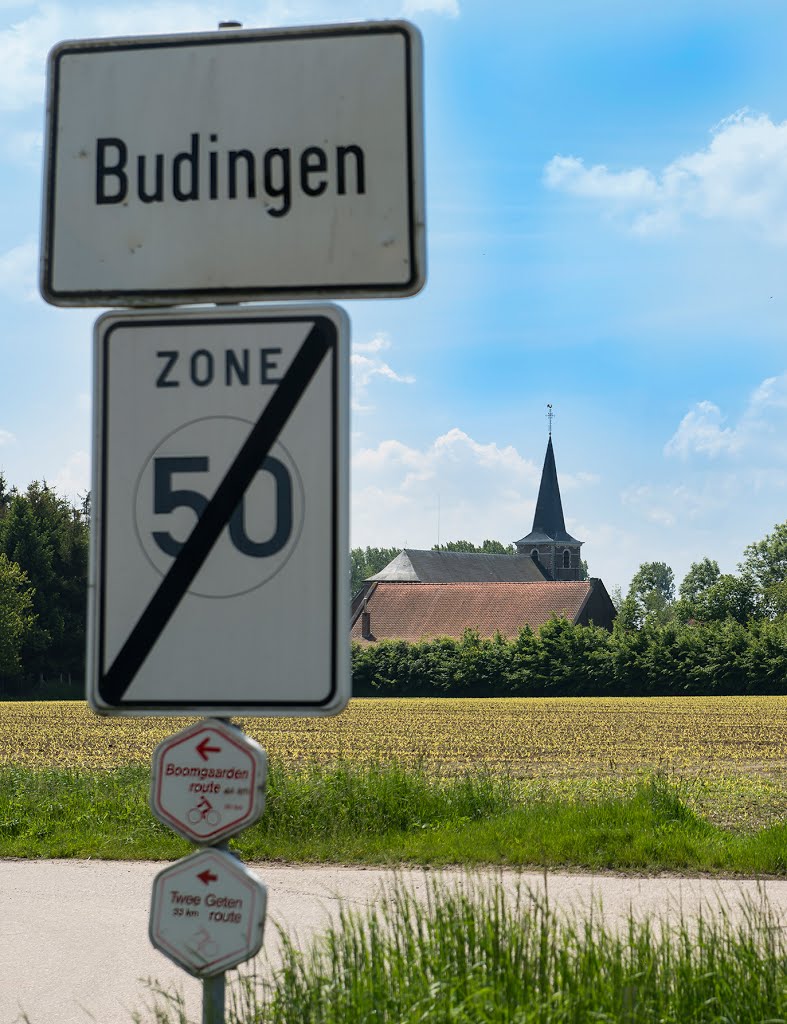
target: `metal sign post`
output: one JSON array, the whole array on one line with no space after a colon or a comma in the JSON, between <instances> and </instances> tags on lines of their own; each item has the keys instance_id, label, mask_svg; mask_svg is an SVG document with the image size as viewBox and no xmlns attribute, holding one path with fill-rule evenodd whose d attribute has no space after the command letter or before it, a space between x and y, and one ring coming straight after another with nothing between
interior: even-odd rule
<instances>
[{"instance_id":1,"label":"metal sign post","mask_svg":"<svg viewBox=\"0 0 787 1024\"><path fill-rule=\"evenodd\" d=\"M154 751L151 776L150 807L157 819L193 842L202 844L200 849L159 872L153 882L149 928L151 944L179 966L203 981L203 1024L224 1024L225 972L255 955L262 946L268 891L227 849L225 839L242 831L260 817L264 804L267 759L261 747L226 720L211 719L195 724L161 742Z\"/></svg>"},{"instance_id":2,"label":"metal sign post","mask_svg":"<svg viewBox=\"0 0 787 1024\"><path fill-rule=\"evenodd\" d=\"M99 318L94 335L94 443L88 633L88 701L96 713L126 715L326 715L339 713L349 700L349 322L335 306L227 307L235 301L408 296L425 284L425 239L421 35L404 20L297 28L62 42L49 56L40 288L46 302L64 306L163 306L197 302L222 304L221 308L111 313ZM257 953L263 940L267 889L221 845L263 813L266 764L264 750L213 716L163 741L154 754L150 804L158 819L201 848L155 877L149 932L154 946L204 983L203 1024L223 1024L225 971Z\"/></svg>"},{"instance_id":3,"label":"metal sign post","mask_svg":"<svg viewBox=\"0 0 787 1024\"><path fill-rule=\"evenodd\" d=\"M226 984L226 977L224 973L213 977L203 979L203 1001L202 1024L224 1024L225 1016Z\"/></svg>"}]
</instances>

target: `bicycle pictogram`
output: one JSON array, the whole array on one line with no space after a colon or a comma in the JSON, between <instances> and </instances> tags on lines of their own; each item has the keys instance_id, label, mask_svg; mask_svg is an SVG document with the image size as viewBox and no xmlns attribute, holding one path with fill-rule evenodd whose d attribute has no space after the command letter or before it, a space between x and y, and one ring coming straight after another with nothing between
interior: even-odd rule
<instances>
[{"instance_id":1,"label":"bicycle pictogram","mask_svg":"<svg viewBox=\"0 0 787 1024\"><path fill-rule=\"evenodd\" d=\"M218 943L214 941L207 929L203 927L198 931L194 933L194 939L199 940L194 947L194 952L203 959L207 960L217 954L219 948Z\"/></svg>"},{"instance_id":2,"label":"bicycle pictogram","mask_svg":"<svg viewBox=\"0 0 787 1024\"><path fill-rule=\"evenodd\" d=\"M206 822L211 825L217 825L220 820L220 815L213 807L206 797L202 796L198 804L188 811L188 819L191 824L196 824L202 822Z\"/></svg>"}]
</instances>

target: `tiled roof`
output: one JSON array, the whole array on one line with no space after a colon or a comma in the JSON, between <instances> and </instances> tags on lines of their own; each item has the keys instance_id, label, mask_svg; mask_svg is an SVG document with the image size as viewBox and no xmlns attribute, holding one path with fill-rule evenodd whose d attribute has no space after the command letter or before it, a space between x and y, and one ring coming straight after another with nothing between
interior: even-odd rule
<instances>
[{"instance_id":1,"label":"tiled roof","mask_svg":"<svg viewBox=\"0 0 787 1024\"><path fill-rule=\"evenodd\" d=\"M542 582L545 575L529 555L509 555L405 549L382 570L369 579L377 581L437 583L472 582Z\"/></svg>"},{"instance_id":2,"label":"tiled roof","mask_svg":"<svg viewBox=\"0 0 787 1024\"><path fill-rule=\"evenodd\" d=\"M366 601L371 639L396 638L415 641L425 637L442 636L461 637L465 629L477 630L481 636L492 636L497 632L513 638L526 623L535 628L542 625L554 614L576 621L593 587L589 581L542 582L535 583L407 583L379 582ZM363 640L363 616L359 614L351 631L351 640Z\"/></svg>"}]
</instances>

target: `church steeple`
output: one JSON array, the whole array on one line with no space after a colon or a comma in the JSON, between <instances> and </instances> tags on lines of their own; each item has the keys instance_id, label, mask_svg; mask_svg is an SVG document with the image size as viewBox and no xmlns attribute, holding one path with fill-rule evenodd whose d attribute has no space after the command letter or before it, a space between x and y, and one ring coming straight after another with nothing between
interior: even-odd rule
<instances>
[{"instance_id":1,"label":"church steeple","mask_svg":"<svg viewBox=\"0 0 787 1024\"><path fill-rule=\"evenodd\" d=\"M580 550L582 543L566 532L551 434L552 408L549 404L547 416L550 422L549 435L531 533L516 542L518 553L532 557L544 566L554 580L579 580L581 576L581 561Z\"/></svg>"}]
</instances>

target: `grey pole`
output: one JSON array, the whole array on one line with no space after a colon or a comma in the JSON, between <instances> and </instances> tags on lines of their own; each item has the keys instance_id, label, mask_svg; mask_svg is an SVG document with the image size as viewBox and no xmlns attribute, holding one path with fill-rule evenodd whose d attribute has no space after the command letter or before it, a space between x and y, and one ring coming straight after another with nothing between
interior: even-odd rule
<instances>
[{"instance_id":1,"label":"grey pole","mask_svg":"<svg viewBox=\"0 0 787 1024\"><path fill-rule=\"evenodd\" d=\"M202 1024L225 1024L226 975L223 971L219 975L203 978L203 991ZM230 852L227 841L217 844L215 848ZM229 718L222 718L218 720L236 728L240 728Z\"/></svg>"},{"instance_id":2,"label":"grey pole","mask_svg":"<svg viewBox=\"0 0 787 1024\"><path fill-rule=\"evenodd\" d=\"M202 1024L225 1024L225 972L217 975L203 979L203 1001Z\"/></svg>"}]
</instances>

